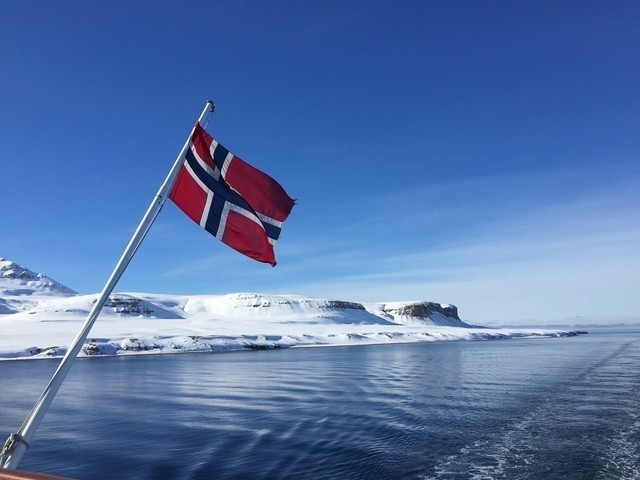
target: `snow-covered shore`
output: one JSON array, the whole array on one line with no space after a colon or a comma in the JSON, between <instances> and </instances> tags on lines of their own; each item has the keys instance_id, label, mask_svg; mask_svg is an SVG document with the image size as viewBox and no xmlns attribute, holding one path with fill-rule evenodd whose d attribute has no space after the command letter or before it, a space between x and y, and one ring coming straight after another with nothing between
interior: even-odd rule
<instances>
[{"instance_id":1,"label":"snow-covered shore","mask_svg":"<svg viewBox=\"0 0 640 480\"><path fill-rule=\"evenodd\" d=\"M192 352L210 352L297 347L496 339L569 336L577 333L569 331L534 329L489 329L469 326L459 319L456 306L427 302L404 302L365 304L343 301L317 299L291 295L265 295L250 293L222 295L185 296L133 293L113 295L94 326L79 356L129 355ZM0 258L0 360L50 358L64 355L98 296L81 295L47 277Z\"/></svg>"},{"instance_id":2,"label":"snow-covered shore","mask_svg":"<svg viewBox=\"0 0 640 480\"><path fill-rule=\"evenodd\" d=\"M107 315L97 321L82 351L80 356L149 354L208 351L207 352L313 346L330 346L463 340L483 340L534 337L553 337L571 335L575 332L552 330L489 329L454 327L363 324L286 324L270 321L243 319L226 320L198 317L187 320L181 319L115 318ZM0 336L0 359L50 358L63 355L83 322L81 318L34 319L4 319L0 317L2 332Z\"/></svg>"}]
</instances>

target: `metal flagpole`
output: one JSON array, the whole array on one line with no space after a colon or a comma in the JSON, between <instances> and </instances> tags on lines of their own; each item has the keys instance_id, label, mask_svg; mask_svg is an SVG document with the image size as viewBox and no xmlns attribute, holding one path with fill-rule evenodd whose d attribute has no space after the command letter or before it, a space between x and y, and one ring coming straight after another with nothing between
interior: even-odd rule
<instances>
[{"instance_id":1,"label":"metal flagpole","mask_svg":"<svg viewBox=\"0 0 640 480\"><path fill-rule=\"evenodd\" d=\"M137 228L86 320L44 391L41 395L17 432L9 436L0 455L0 468L7 469L15 469L19 463L52 401L58 391L72 364L82 347L93 325L112 291L124 272L163 206L181 166L189 146L190 140L195 128L195 126L165 180L152 201L146 213ZM208 100L198 120L200 124L215 108L213 101Z\"/></svg>"}]
</instances>

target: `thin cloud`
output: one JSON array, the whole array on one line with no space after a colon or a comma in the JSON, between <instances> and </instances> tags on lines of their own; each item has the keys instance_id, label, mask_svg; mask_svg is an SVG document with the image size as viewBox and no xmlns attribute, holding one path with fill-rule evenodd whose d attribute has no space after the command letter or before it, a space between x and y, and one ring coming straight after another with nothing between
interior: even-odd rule
<instances>
[{"instance_id":1,"label":"thin cloud","mask_svg":"<svg viewBox=\"0 0 640 480\"><path fill-rule=\"evenodd\" d=\"M640 243L640 209L635 188L630 188L631 180L589 192L588 196L575 195L571 202L559 202L549 199L525 210L506 211L500 222L478 220L473 236L461 237L450 243L431 248L427 237L423 243L417 236L411 239L417 244L410 252L394 248L394 244L378 245L374 238L357 250L342 250L339 255L323 254L319 261L306 261L306 267L340 261L346 268L331 278L319 278L282 286L307 294L338 296L365 301L423 299L451 302L457 299L480 320L512 321L525 318L552 319L580 314L621 315L630 309L640 311L640 306L633 293L640 283L640 254L637 247ZM328 250L338 246L335 242L324 247ZM398 194L402 204L407 194Z\"/></svg>"}]
</instances>

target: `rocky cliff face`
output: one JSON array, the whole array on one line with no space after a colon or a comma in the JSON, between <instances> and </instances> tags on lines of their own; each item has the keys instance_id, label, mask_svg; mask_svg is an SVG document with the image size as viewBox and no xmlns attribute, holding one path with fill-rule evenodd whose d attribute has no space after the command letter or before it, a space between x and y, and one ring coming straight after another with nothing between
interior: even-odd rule
<instances>
[{"instance_id":1,"label":"rocky cliff face","mask_svg":"<svg viewBox=\"0 0 640 480\"><path fill-rule=\"evenodd\" d=\"M409 325L424 325L443 326L470 327L459 318L457 308L452 305L448 305L431 302L414 302L412 303L393 303L383 305L382 311L387 315L392 316L394 323Z\"/></svg>"},{"instance_id":2,"label":"rocky cliff face","mask_svg":"<svg viewBox=\"0 0 640 480\"><path fill-rule=\"evenodd\" d=\"M421 318L425 318L429 317L435 313L439 313L445 316L456 320L460 320L458 313L457 307L450 305L446 305L430 302L421 302L419 303L415 303L397 306L385 306L384 311L394 316L403 316Z\"/></svg>"},{"instance_id":3,"label":"rocky cliff face","mask_svg":"<svg viewBox=\"0 0 640 480\"><path fill-rule=\"evenodd\" d=\"M105 306L112 308L115 313L123 314L146 315L150 315L154 313L154 310L145 302L138 298L132 297L110 296Z\"/></svg>"},{"instance_id":4,"label":"rocky cliff face","mask_svg":"<svg viewBox=\"0 0 640 480\"><path fill-rule=\"evenodd\" d=\"M246 307L253 308L277 308L283 306L292 308L303 306L319 309L334 309L341 310L348 309L366 311L365 307L359 303L337 300L329 300L281 296L273 295L265 295L250 293L245 293L241 294L229 294L227 297L234 303L236 308Z\"/></svg>"}]
</instances>

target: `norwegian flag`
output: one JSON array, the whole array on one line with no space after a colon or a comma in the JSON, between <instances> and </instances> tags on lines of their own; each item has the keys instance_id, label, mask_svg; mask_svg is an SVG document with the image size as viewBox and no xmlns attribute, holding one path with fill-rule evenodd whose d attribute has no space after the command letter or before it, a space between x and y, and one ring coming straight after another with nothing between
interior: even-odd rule
<instances>
[{"instance_id":1,"label":"norwegian flag","mask_svg":"<svg viewBox=\"0 0 640 480\"><path fill-rule=\"evenodd\" d=\"M241 253L258 261L276 265L273 247L279 237L282 225L295 203L276 181L232 154L224 147L218 143L197 122L184 161L172 187L169 197L190 218L224 243Z\"/></svg>"}]
</instances>

